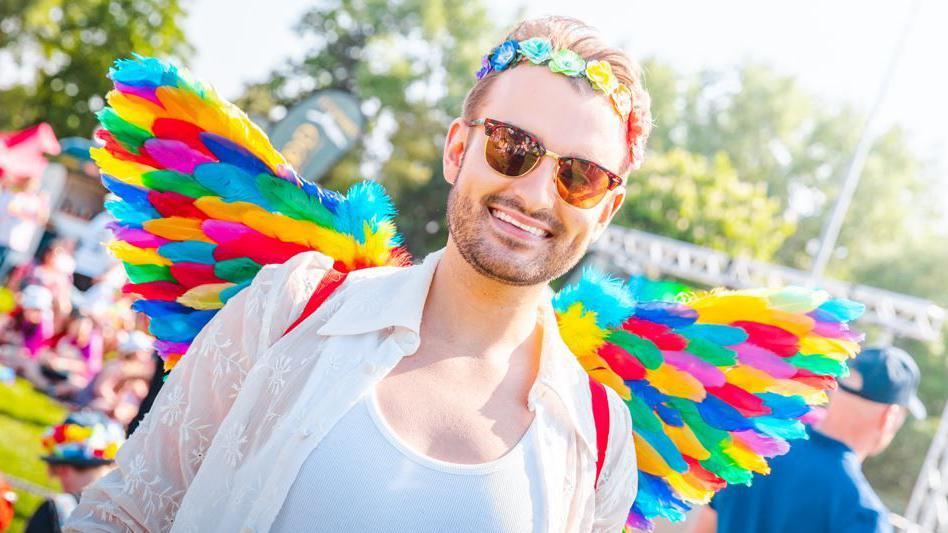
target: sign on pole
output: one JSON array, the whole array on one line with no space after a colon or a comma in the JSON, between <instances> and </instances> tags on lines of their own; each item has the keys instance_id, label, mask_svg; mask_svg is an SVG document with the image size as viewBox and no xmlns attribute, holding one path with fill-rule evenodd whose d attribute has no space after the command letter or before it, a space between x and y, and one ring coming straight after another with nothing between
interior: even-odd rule
<instances>
[{"instance_id":1,"label":"sign on pole","mask_svg":"<svg viewBox=\"0 0 948 533\"><path fill-rule=\"evenodd\" d=\"M311 181L319 181L324 173L352 147L361 134L364 126L365 119L361 112L358 100L351 94L337 90L325 90L317 93L290 109L286 117L271 128L270 137L274 147L283 154L300 176Z\"/></svg>"}]
</instances>

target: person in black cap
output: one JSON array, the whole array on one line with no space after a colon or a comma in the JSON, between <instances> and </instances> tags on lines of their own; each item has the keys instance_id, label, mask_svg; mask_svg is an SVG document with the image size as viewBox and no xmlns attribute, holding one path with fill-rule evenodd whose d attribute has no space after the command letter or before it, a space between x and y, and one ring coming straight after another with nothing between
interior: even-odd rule
<instances>
[{"instance_id":1,"label":"person in black cap","mask_svg":"<svg viewBox=\"0 0 948 533\"><path fill-rule=\"evenodd\" d=\"M47 453L41 458L47 463L50 476L59 479L63 492L45 500L38 508L28 522L25 533L59 533L65 520L76 507L81 491L107 473L112 467L117 450L124 441L124 431L120 425L103 414L95 411L81 411L69 414L63 423L47 429L43 436L42 444Z\"/></svg>"},{"instance_id":2,"label":"person in black cap","mask_svg":"<svg viewBox=\"0 0 948 533\"><path fill-rule=\"evenodd\" d=\"M862 473L861 466L864 459L882 452L893 439L908 413L919 419L926 417L925 408L916 395L921 374L914 360L900 348L867 348L849 364L850 375L840 380L840 388L832 393L824 418L808 431L810 440L795 445L791 452L773 460L771 475L755 477L752 486L731 485L716 495L709 506L700 512L694 533L729 532L842 532L863 533L892 531L887 510Z\"/></svg>"}]
</instances>

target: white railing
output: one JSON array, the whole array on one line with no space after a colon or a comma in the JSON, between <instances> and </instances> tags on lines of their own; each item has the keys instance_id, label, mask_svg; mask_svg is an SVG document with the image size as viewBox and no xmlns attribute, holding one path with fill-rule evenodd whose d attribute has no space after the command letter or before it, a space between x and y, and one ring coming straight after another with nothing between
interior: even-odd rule
<instances>
[{"instance_id":1,"label":"white railing","mask_svg":"<svg viewBox=\"0 0 948 533\"><path fill-rule=\"evenodd\" d=\"M704 247L627 228L610 227L598 242L591 247L591 262L606 270L660 277L672 276L698 285L743 288L759 286L812 285L812 280L808 272L742 257L733 258L727 254ZM834 280L824 279L816 285L836 297L844 297L863 303L867 308L861 322L877 325L891 335L930 341L938 339L947 312L930 301L877 288Z\"/></svg>"}]
</instances>

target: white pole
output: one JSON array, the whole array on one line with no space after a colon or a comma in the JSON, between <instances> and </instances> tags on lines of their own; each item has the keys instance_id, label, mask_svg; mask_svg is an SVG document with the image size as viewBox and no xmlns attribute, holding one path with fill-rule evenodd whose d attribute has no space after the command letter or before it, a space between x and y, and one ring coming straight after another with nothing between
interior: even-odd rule
<instances>
[{"instance_id":1,"label":"white pole","mask_svg":"<svg viewBox=\"0 0 948 533\"><path fill-rule=\"evenodd\" d=\"M918 11L922 0L915 0L909 8L909 12L884 75L878 92L873 102L847 169L842 187L830 217L825 226L820 241L820 248L813 262L810 273L810 285L816 285L822 278L825 270L836 244L842 224L849 208L852 198L860 180L865 161L874 138L873 126L882 104L887 94Z\"/></svg>"}]
</instances>

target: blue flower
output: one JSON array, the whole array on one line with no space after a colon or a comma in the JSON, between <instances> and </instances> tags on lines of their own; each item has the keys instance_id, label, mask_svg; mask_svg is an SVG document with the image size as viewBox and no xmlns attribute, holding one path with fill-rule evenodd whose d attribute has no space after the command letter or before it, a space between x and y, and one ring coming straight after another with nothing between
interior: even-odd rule
<instances>
[{"instance_id":1,"label":"blue flower","mask_svg":"<svg viewBox=\"0 0 948 533\"><path fill-rule=\"evenodd\" d=\"M534 37L520 42L520 53L534 64L542 64L550 59L552 50L552 43L547 39Z\"/></svg>"},{"instance_id":2,"label":"blue flower","mask_svg":"<svg viewBox=\"0 0 948 533\"><path fill-rule=\"evenodd\" d=\"M513 64L517 58L519 49L519 44L517 41L509 40L502 43L492 51L489 57L489 63L491 68L496 71L501 71L507 68Z\"/></svg>"}]
</instances>

